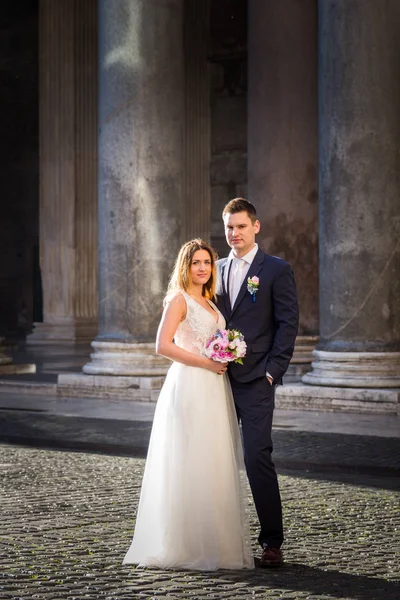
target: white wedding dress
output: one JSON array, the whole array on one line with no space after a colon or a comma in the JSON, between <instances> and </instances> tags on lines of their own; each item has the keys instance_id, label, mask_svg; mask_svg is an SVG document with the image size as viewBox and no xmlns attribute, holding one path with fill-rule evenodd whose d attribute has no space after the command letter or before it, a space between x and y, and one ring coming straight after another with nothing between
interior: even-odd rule
<instances>
[{"instance_id":1,"label":"white wedding dress","mask_svg":"<svg viewBox=\"0 0 400 600\"><path fill-rule=\"evenodd\" d=\"M244 473L243 454L232 394L227 374L222 376L207 370L174 362L169 370L156 407L137 514L133 541L124 559L124 564L136 564L140 566L205 570L254 568L254 562L251 551L250 536L245 510L245 498L242 478ZM189 352L202 354L206 343L218 328L225 328L225 320L214 304L210 303L215 312L215 317L184 292L187 308L186 318L179 324L175 337L175 343Z\"/></svg>"}]
</instances>

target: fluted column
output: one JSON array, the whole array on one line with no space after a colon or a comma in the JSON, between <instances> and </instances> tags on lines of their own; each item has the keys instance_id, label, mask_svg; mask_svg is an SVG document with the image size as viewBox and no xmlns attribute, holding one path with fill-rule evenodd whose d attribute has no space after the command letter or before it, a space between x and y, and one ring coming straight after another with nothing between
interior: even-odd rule
<instances>
[{"instance_id":1,"label":"fluted column","mask_svg":"<svg viewBox=\"0 0 400 600\"><path fill-rule=\"evenodd\" d=\"M317 100L317 0L304 0L298 3L291 0L249 0L248 7L249 26L248 31L248 173L249 198L259 210L261 229L258 240L262 248L269 253L278 255L291 263L295 272L300 308L300 326L294 354L285 381L299 381L302 374L309 369L318 334L318 242L317 167L318 157L317 134L318 121Z\"/></svg>"},{"instance_id":2,"label":"fluted column","mask_svg":"<svg viewBox=\"0 0 400 600\"><path fill-rule=\"evenodd\" d=\"M97 152L96 147L97 109L97 4L96 0L40 0L40 113L39 117L40 143L40 263L43 292L43 323L36 323L34 332L28 339L28 343L40 344L90 341L97 329L97 215L96 190Z\"/></svg>"},{"instance_id":3,"label":"fluted column","mask_svg":"<svg viewBox=\"0 0 400 600\"><path fill-rule=\"evenodd\" d=\"M208 241L210 237L210 149L211 145L210 136L210 86L209 65L207 53L208 49L209 21L209 0L186 0L184 15L185 92L185 105L184 168L183 191L186 215L184 237L188 240L198 236Z\"/></svg>"},{"instance_id":4,"label":"fluted column","mask_svg":"<svg viewBox=\"0 0 400 600\"><path fill-rule=\"evenodd\" d=\"M303 381L312 385L376 388L400 388L400 159L399 147L400 131L399 109L400 87L399 71L400 41L399 31L400 3L396 0L377 2L373 0L324 0L319 2L320 75L319 95L320 117L319 137L320 149L320 341L314 355L313 371L304 376Z\"/></svg>"},{"instance_id":5,"label":"fluted column","mask_svg":"<svg viewBox=\"0 0 400 600\"><path fill-rule=\"evenodd\" d=\"M98 292L97 201L97 149L98 121L97 98L98 89L97 60L98 47L97 42L97 0L75 0L76 11L75 16L75 176L76 201L75 206L76 276L74 311L78 319L93 323L90 333L93 333L93 324L97 328Z\"/></svg>"},{"instance_id":6,"label":"fluted column","mask_svg":"<svg viewBox=\"0 0 400 600\"><path fill-rule=\"evenodd\" d=\"M92 360L83 369L87 375L160 375L165 373L167 362L154 354L154 343L169 275L182 240L182 233L185 220L182 197L184 107L183 0L100 0L99 5L99 260L99 333L93 344Z\"/></svg>"}]
</instances>

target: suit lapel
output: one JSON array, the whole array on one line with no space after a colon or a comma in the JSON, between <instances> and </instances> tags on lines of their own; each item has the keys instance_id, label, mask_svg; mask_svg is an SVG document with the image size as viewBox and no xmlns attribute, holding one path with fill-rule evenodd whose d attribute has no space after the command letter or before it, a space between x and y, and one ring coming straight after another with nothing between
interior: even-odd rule
<instances>
[{"instance_id":1,"label":"suit lapel","mask_svg":"<svg viewBox=\"0 0 400 600\"><path fill-rule=\"evenodd\" d=\"M242 284L237 297L234 305L231 311L230 311L232 316L233 314L248 292L247 289L247 279L258 275L262 268L264 260L264 252L259 248L250 266Z\"/></svg>"}]
</instances>

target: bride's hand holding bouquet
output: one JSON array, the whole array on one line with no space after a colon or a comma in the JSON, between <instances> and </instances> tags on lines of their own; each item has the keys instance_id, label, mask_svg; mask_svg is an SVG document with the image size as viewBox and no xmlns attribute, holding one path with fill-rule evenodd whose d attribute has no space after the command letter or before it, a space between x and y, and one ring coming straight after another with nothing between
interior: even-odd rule
<instances>
[{"instance_id":1,"label":"bride's hand holding bouquet","mask_svg":"<svg viewBox=\"0 0 400 600\"><path fill-rule=\"evenodd\" d=\"M235 362L243 365L243 358L246 354L247 346L241 333L237 330L218 329L206 344L205 353L206 356L217 364L213 371L221 374L225 372L229 362ZM223 366L221 367L221 362Z\"/></svg>"}]
</instances>

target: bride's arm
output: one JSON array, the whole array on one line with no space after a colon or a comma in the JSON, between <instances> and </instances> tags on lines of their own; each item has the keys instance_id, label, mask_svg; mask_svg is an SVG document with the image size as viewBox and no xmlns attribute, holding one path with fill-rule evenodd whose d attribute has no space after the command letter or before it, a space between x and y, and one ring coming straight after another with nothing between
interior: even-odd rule
<instances>
[{"instance_id":1,"label":"bride's arm","mask_svg":"<svg viewBox=\"0 0 400 600\"><path fill-rule=\"evenodd\" d=\"M156 353L169 359L186 365L204 368L212 371L218 373L223 365L206 357L189 352L177 346L173 343L173 339L179 324L186 316L186 302L181 294L177 294L165 307L157 333L156 344Z\"/></svg>"}]
</instances>

